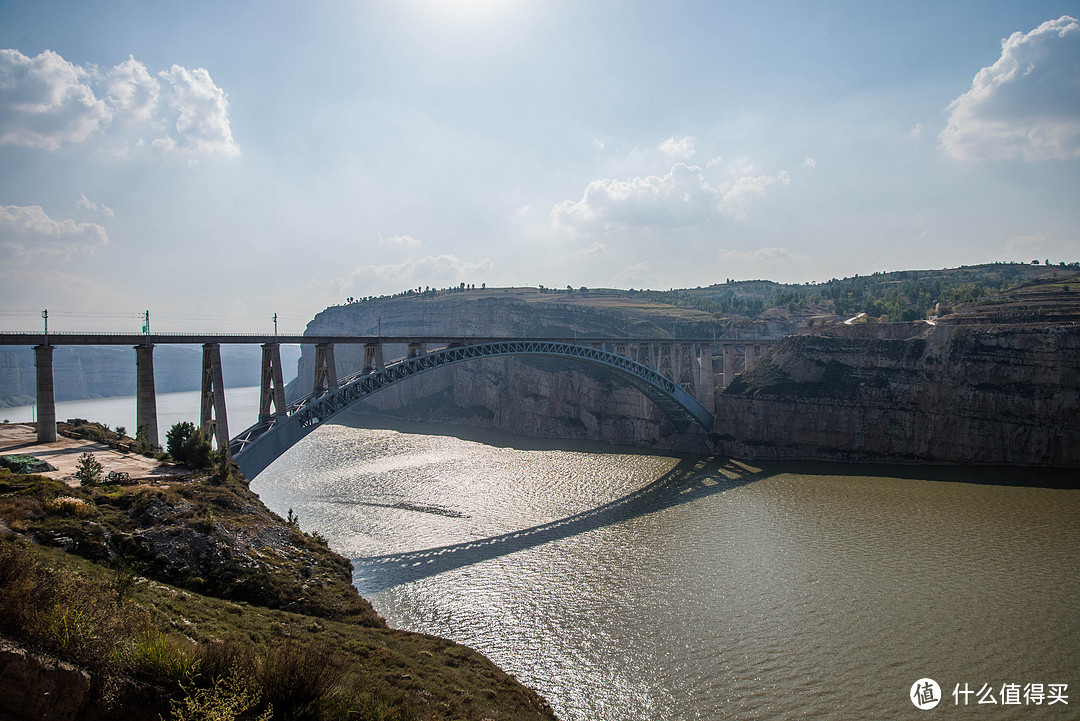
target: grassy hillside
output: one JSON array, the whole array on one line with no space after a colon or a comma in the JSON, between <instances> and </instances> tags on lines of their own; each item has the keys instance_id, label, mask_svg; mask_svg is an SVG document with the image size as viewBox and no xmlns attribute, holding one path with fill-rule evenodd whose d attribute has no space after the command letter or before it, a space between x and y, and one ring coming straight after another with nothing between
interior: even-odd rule
<instances>
[{"instance_id":1,"label":"grassy hillside","mask_svg":"<svg viewBox=\"0 0 1080 721\"><path fill-rule=\"evenodd\" d=\"M32 653L74 663L87 684L64 683L64 696L76 708L66 718L289 719L554 719L544 700L476 653L446 640L388 629L351 585L351 568L319 539L267 510L234 472L195 475L154 485L71 488L45 477L0 472L0 635ZM35 716L26 704L44 702L50 662L39 662L42 675L29 685L0 677L0 717ZM0 673L12 673L12 665L4 661Z\"/></svg>"}]
</instances>

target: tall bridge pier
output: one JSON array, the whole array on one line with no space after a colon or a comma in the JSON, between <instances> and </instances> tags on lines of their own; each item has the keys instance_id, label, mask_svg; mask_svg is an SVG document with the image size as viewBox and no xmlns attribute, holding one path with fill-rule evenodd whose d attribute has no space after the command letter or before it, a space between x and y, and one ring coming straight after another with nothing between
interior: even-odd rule
<instances>
[{"instance_id":1,"label":"tall bridge pier","mask_svg":"<svg viewBox=\"0 0 1080 721\"><path fill-rule=\"evenodd\" d=\"M136 414L137 432L152 449L160 446L159 441L156 405L156 391L154 379L153 356L153 344L148 342L135 346L137 369L136 398L137 410Z\"/></svg>"},{"instance_id":2,"label":"tall bridge pier","mask_svg":"<svg viewBox=\"0 0 1080 721\"><path fill-rule=\"evenodd\" d=\"M56 441L56 419L53 372L53 346L46 344L35 346L36 395L37 399L37 443L50 443Z\"/></svg>"}]
</instances>

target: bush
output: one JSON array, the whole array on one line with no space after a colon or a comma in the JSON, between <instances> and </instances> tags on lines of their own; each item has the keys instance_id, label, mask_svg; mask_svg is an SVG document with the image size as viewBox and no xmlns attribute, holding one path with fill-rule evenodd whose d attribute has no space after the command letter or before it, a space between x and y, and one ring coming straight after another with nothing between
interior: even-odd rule
<instances>
[{"instance_id":1,"label":"bush","mask_svg":"<svg viewBox=\"0 0 1080 721\"><path fill-rule=\"evenodd\" d=\"M201 430L196 428L192 422L177 422L166 434L168 454L177 462L188 466L194 469L204 469L212 466L214 457L210 440Z\"/></svg>"},{"instance_id":2,"label":"bush","mask_svg":"<svg viewBox=\"0 0 1080 721\"><path fill-rule=\"evenodd\" d=\"M101 464L94 455L88 452L84 452L79 458L75 475L82 485L87 486L94 486L100 484L103 474L103 468Z\"/></svg>"},{"instance_id":3,"label":"bush","mask_svg":"<svg viewBox=\"0 0 1080 721\"><path fill-rule=\"evenodd\" d=\"M195 431L195 427L193 423L184 421L174 424L166 434L166 449L170 456L178 463L186 463L186 445L192 435Z\"/></svg>"}]
</instances>

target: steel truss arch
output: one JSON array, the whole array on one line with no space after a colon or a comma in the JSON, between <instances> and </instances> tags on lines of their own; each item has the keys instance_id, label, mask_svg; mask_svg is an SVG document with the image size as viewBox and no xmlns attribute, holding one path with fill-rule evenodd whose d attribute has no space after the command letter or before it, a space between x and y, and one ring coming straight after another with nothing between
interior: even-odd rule
<instances>
[{"instance_id":1,"label":"steel truss arch","mask_svg":"<svg viewBox=\"0 0 1080 721\"><path fill-rule=\"evenodd\" d=\"M660 408L679 431L685 431L692 422L711 432L714 418L698 401L677 383L655 371L629 358L600 349L568 342L535 340L516 340L447 347L389 363L384 368L364 370L342 379L338 387L319 394L312 394L290 404L286 414L248 428L229 442L230 453L248 478L252 478L303 437L347 408L375 393L405 379L450 365L477 359L518 355L555 357L575 360L599 367L624 380L642 392Z\"/></svg>"}]
</instances>

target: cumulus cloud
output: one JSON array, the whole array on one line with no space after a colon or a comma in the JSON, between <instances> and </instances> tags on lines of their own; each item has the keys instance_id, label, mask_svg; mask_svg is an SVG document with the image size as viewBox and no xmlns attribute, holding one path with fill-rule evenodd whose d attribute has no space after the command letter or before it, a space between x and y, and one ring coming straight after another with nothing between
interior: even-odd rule
<instances>
[{"instance_id":1,"label":"cumulus cloud","mask_svg":"<svg viewBox=\"0 0 1080 721\"><path fill-rule=\"evenodd\" d=\"M371 283L377 281L384 281L398 288L416 285L428 285L439 287L456 284L460 282L475 282L481 274L490 273L493 266L492 261L486 258L474 262L464 261L453 255L446 255L409 258L399 263L377 266L371 265L358 267L337 282L340 290L348 289L358 283Z\"/></svg>"},{"instance_id":2,"label":"cumulus cloud","mask_svg":"<svg viewBox=\"0 0 1080 721\"><path fill-rule=\"evenodd\" d=\"M161 90L159 82L151 75L146 66L129 56L128 60L113 68L104 74L104 84L105 98L115 117L119 120L133 119L138 120L149 120L158 106Z\"/></svg>"},{"instance_id":3,"label":"cumulus cloud","mask_svg":"<svg viewBox=\"0 0 1080 721\"><path fill-rule=\"evenodd\" d=\"M658 149L664 153L674 158L687 159L694 155L695 151L694 142L693 138L688 136L678 139L673 136L659 144Z\"/></svg>"},{"instance_id":4,"label":"cumulus cloud","mask_svg":"<svg viewBox=\"0 0 1080 721\"><path fill-rule=\"evenodd\" d=\"M0 143L55 150L63 145L85 142L96 136L118 136L135 148L151 147L168 154L178 153L189 159L204 155L236 156L241 151L232 136L226 94L213 81L207 69L189 70L178 65L155 75L133 57L104 72L92 65L77 66L49 49L31 58L14 49L0 50Z\"/></svg>"},{"instance_id":5,"label":"cumulus cloud","mask_svg":"<svg viewBox=\"0 0 1080 721\"><path fill-rule=\"evenodd\" d=\"M971 89L953 101L949 107L951 113L948 124L938 137L948 155L959 160L995 160L1021 158L1028 161L1060 160L1080 158L1080 63L1080 25L1074 17L1063 16L1058 19L1045 22L1027 34L1016 32L1002 42L1002 56L992 65L981 69L974 78Z\"/></svg>"},{"instance_id":6,"label":"cumulus cloud","mask_svg":"<svg viewBox=\"0 0 1080 721\"><path fill-rule=\"evenodd\" d=\"M32 59L15 50L1 49L0 54L0 143L55 150L67 142L80 142L110 123L113 115L104 102L96 97L88 84L91 73L72 64L48 49Z\"/></svg>"},{"instance_id":7,"label":"cumulus cloud","mask_svg":"<svg viewBox=\"0 0 1080 721\"><path fill-rule=\"evenodd\" d=\"M174 64L169 71L158 74L170 83L172 92L167 96L169 106L176 112L175 133L156 142L160 146L190 154L218 154L226 156L237 156L240 151L232 136L228 113L228 104L224 91L215 84L207 70L200 68L190 70Z\"/></svg>"},{"instance_id":8,"label":"cumulus cloud","mask_svg":"<svg viewBox=\"0 0 1080 721\"><path fill-rule=\"evenodd\" d=\"M43 258L69 258L77 254L94 252L109 243L107 233L100 224L86 222L78 223L70 219L56 220L48 216L40 206L0 206L0 242L8 249L10 254L22 259Z\"/></svg>"},{"instance_id":9,"label":"cumulus cloud","mask_svg":"<svg viewBox=\"0 0 1080 721\"><path fill-rule=\"evenodd\" d=\"M549 216L554 226L572 231L607 231L619 229L676 228L702 224L717 216L743 219L750 200L763 196L768 187L777 183L787 185L791 180L786 170L773 175L757 173L751 164L737 164L712 179L701 166L676 163L666 175L637 177L627 180L599 179L589 184L580 200L563 202L554 206Z\"/></svg>"}]
</instances>

